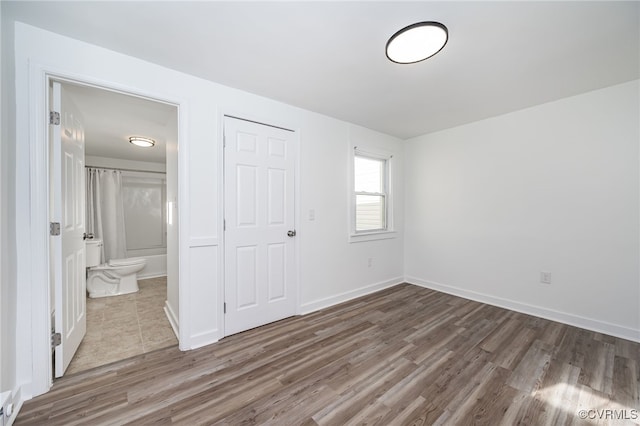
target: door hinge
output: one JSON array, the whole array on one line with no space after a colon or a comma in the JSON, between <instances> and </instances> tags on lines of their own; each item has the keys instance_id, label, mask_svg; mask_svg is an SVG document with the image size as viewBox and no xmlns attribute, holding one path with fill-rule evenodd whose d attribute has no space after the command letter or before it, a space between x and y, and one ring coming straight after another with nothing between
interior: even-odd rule
<instances>
[{"instance_id":1,"label":"door hinge","mask_svg":"<svg viewBox=\"0 0 640 426\"><path fill-rule=\"evenodd\" d=\"M53 332L51 335L51 347L52 349L60 345L61 343L61 333L57 333Z\"/></svg>"},{"instance_id":2,"label":"door hinge","mask_svg":"<svg viewBox=\"0 0 640 426\"><path fill-rule=\"evenodd\" d=\"M226 231L226 219L223 219L223 231Z\"/></svg>"},{"instance_id":3,"label":"door hinge","mask_svg":"<svg viewBox=\"0 0 640 426\"><path fill-rule=\"evenodd\" d=\"M49 124L54 125L59 125L60 123L60 113L56 111L50 111L49 118Z\"/></svg>"},{"instance_id":4,"label":"door hinge","mask_svg":"<svg viewBox=\"0 0 640 426\"><path fill-rule=\"evenodd\" d=\"M60 223L58 222L50 222L50 235L55 236L59 236L60 234Z\"/></svg>"},{"instance_id":5,"label":"door hinge","mask_svg":"<svg viewBox=\"0 0 640 426\"><path fill-rule=\"evenodd\" d=\"M223 313L226 314L226 303L227 302L223 303Z\"/></svg>"}]
</instances>

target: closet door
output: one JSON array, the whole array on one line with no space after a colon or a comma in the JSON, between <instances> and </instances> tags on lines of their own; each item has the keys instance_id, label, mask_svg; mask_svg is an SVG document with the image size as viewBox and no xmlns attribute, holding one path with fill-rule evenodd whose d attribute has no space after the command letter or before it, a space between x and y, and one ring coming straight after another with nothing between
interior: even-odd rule
<instances>
[{"instance_id":1,"label":"closet door","mask_svg":"<svg viewBox=\"0 0 640 426\"><path fill-rule=\"evenodd\" d=\"M297 306L297 287L295 269L294 177L295 171L295 145L294 132L225 116L224 126L225 146L225 300L226 305L225 326L225 336L295 315Z\"/></svg>"}]
</instances>

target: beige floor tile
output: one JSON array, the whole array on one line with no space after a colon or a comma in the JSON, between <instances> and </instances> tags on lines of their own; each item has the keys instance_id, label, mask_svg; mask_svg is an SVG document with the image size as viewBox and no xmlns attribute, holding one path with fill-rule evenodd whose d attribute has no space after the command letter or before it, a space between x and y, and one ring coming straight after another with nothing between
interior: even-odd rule
<instances>
[{"instance_id":1,"label":"beige floor tile","mask_svg":"<svg viewBox=\"0 0 640 426\"><path fill-rule=\"evenodd\" d=\"M121 332L123 333L130 334L134 331L139 331L139 322L138 315L131 315L123 316L119 318L114 318L104 321L102 325L102 329L103 333L110 334Z\"/></svg>"},{"instance_id":2,"label":"beige floor tile","mask_svg":"<svg viewBox=\"0 0 640 426\"><path fill-rule=\"evenodd\" d=\"M173 330L162 327L154 327L156 328L151 328L143 330L142 334L142 338L144 342L160 341L169 340L175 337Z\"/></svg>"},{"instance_id":3,"label":"beige floor tile","mask_svg":"<svg viewBox=\"0 0 640 426\"><path fill-rule=\"evenodd\" d=\"M155 309L143 310L139 312L138 319L143 327L150 326L152 327L163 320L166 320L166 314L164 310L165 309L157 308Z\"/></svg>"},{"instance_id":4,"label":"beige floor tile","mask_svg":"<svg viewBox=\"0 0 640 426\"><path fill-rule=\"evenodd\" d=\"M166 300L166 278L161 277L138 281L140 292L125 295L92 299L87 299L87 333L65 374L70 374L107 364L155 350L177 345L178 341L167 319L163 308Z\"/></svg>"},{"instance_id":5,"label":"beige floor tile","mask_svg":"<svg viewBox=\"0 0 640 426\"><path fill-rule=\"evenodd\" d=\"M175 346L179 343L175 337L171 340L162 341L156 342L147 342L144 344L145 350L145 352L150 352L155 350L162 349L173 346Z\"/></svg>"}]
</instances>

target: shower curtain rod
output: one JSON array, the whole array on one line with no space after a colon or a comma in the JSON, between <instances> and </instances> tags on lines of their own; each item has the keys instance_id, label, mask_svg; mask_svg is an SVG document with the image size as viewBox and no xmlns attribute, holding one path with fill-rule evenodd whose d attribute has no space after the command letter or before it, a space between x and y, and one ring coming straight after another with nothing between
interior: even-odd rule
<instances>
[{"instance_id":1,"label":"shower curtain rod","mask_svg":"<svg viewBox=\"0 0 640 426\"><path fill-rule=\"evenodd\" d=\"M95 166L89 166L85 165L85 168L103 169L110 170L115 170L132 172L153 173L162 174L166 174L166 172L155 171L143 170L134 169L120 168L109 167Z\"/></svg>"}]
</instances>

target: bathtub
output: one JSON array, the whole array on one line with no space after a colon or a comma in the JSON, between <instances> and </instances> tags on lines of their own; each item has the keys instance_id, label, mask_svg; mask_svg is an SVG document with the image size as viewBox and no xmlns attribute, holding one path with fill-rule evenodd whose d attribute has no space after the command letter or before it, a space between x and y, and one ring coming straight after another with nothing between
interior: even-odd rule
<instances>
[{"instance_id":1,"label":"bathtub","mask_svg":"<svg viewBox=\"0 0 640 426\"><path fill-rule=\"evenodd\" d=\"M134 256L138 258L143 258L147 261L144 269L137 274L139 280L140 279L153 278L167 275L167 254L160 254L158 255Z\"/></svg>"}]
</instances>

